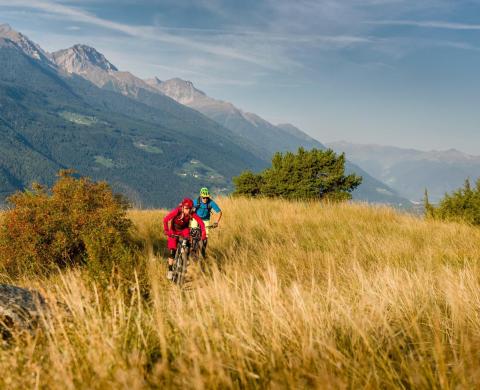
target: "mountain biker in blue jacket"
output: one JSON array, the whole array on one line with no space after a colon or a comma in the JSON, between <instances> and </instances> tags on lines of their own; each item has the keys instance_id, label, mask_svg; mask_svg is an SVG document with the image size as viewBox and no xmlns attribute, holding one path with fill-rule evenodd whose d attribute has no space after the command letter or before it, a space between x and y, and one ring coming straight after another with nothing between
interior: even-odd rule
<instances>
[{"instance_id":1,"label":"mountain biker in blue jacket","mask_svg":"<svg viewBox=\"0 0 480 390\"><path fill-rule=\"evenodd\" d=\"M208 235L210 229L217 227L222 217L222 212L220 208L217 204L211 197L208 188L204 187L200 190L199 197L194 200L194 208L197 215L201 218L205 225L207 235L207 239L203 240L202 252L202 256L205 257ZM216 221L212 223L211 219L212 209L216 217Z\"/></svg>"}]
</instances>

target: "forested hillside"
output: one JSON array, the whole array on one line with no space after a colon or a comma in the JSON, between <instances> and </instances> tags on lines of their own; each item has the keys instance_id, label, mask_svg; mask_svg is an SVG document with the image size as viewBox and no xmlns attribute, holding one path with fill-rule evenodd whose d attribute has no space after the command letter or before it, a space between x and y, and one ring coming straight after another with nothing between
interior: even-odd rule
<instances>
[{"instance_id":1,"label":"forested hillside","mask_svg":"<svg viewBox=\"0 0 480 390\"><path fill-rule=\"evenodd\" d=\"M51 184L59 168L76 168L81 174L109 181L115 189L124 193L139 205L148 206L172 205L180 194L194 193L200 185L209 185L219 192L228 191L231 177L246 167L258 169L265 165L262 161L236 142L236 137L229 131L198 113L169 99L163 110L145 105L114 92L102 90L80 77L65 77L46 61L39 61L28 56L12 42L4 39L0 43L0 124L1 176L1 194L6 195L15 189L27 186L35 179Z\"/></svg>"}]
</instances>

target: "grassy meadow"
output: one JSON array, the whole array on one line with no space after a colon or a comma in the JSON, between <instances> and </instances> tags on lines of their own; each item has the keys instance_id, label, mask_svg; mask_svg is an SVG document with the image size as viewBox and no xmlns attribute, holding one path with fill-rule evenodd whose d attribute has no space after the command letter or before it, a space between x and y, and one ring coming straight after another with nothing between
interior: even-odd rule
<instances>
[{"instance_id":1,"label":"grassy meadow","mask_svg":"<svg viewBox=\"0 0 480 390\"><path fill-rule=\"evenodd\" d=\"M96 284L80 269L62 272L46 279L31 277L13 281L3 274L2 281L40 290L51 304L52 313L44 319L44 330L34 335L17 335L18 341L0 349L0 388L104 389L109 388L353 388L479 388L480 382L480 230L463 224L428 221L387 208L355 204L326 204L225 198L218 201L225 213L220 227L210 234L208 271L203 275L194 263L189 269L189 282L182 291L165 280L165 244L162 221L165 211L130 211L139 238L146 242L144 271L132 276L128 293L120 286L103 287ZM147 293L140 288L142 275L147 275Z\"/></svg>"}]
</instances>

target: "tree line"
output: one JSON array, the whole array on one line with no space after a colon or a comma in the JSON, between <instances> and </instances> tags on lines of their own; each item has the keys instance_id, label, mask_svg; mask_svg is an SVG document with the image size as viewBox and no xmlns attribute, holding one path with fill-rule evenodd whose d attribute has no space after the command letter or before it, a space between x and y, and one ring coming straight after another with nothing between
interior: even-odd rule
<instances>
[{"instance_id":1,"label":"tree line","mask_svg":"<svg viewBox=\"0 0 480 390\"><path fill-rule=\"evenodd\" d=\"M425 216L429 218L444 220L459 221L466 222L473 225L480 225L480 179L476 181L475 186L472 185L469 179L466 179L463 186L449 194L445 194L444 198L436 205L431 204L428 197L428 192L426 189L424 201Z\"/></svg>"},{"instance_id":2,"label":"tree line","mask_svg":"<svg viewBox=\"0 0 480 390\"><path fill-rule=\"evenodd\" d=\"M233 194L252 197L279 197L287 199L326 199L336 201L351 199L351 192L362 183L362 177L353 174L345 175L345 154L338 155L331 149L326 150L312 149L307 151L303 148L299 148L297 153L289 152L282 153L278 152L273 156L271 166L262 172L257 174L250 171L245 171L233 179L235 190Z\"/></svg>"},{"instance_id":3,"label":"tree line","mask_svg":"<svg viewBox=\"0 0 480 390\"><path fill-rule=\"evenodd\" d=\"M234 188L234 195L253 197L277 197L300 200L324 199L328 200L339 201L351 199L351 192L360 185L363 178L354 174L345 175L345 154L338 155L331 149L323 150L313 149L308 151L300 147L297 152L276 153L272 159L271 167L259 173L245 171L238 176L233 178ZM463 186L450 194L445 194L444 198L436 205L431 204L428 198L428 191L425 192L424 211L426 217L441 220L463 221L473 225L480 225L480 178L473 187L468 178Z\"/></svg>"}]
</instances>

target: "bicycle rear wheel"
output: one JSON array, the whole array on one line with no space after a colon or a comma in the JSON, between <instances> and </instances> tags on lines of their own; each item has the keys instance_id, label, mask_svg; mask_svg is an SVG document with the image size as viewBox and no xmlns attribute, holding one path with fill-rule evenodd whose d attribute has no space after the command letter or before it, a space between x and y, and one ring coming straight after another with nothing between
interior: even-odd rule
<instances>
[{"instance_id":1,"label":"bicycle rear wheel","mask_svg":"<svg viewBox=\"0 0 480 390\"><path fill-rule=\"evenodd\" d=\"M194 239L193 241L192 239L192 246L190 250L190 254L191 256L196 262L200 260L201 252L201 240Z\"/></svg>"}]
</instances>

